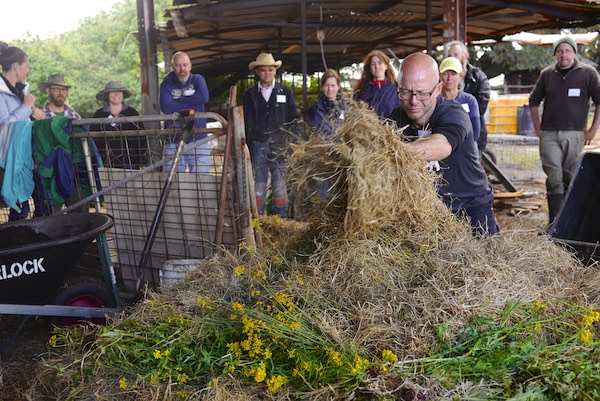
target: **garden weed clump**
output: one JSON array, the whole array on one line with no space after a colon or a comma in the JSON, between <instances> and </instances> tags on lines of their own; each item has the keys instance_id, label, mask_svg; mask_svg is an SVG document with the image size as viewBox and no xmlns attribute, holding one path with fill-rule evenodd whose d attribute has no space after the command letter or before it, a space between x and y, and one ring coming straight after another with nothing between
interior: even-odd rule
<instances>
[{"instance_id":1,"label":"garden weed clump","mask_svg":"<svg viewBox=\"0 0 600 401\"><path fill-rule=\"evenodd\" d=\"M31 389L30 399L98 400L393 400L434 399L578 400L599 399L599 268L582 266L570 253L541 236L515 232L484 240L472 239L468 225L454 218L436 196L432 178L419 160L403 152L401 137L393 126L383 125L370 112L358 107L351 114L338 142L317 144L313 139L296 146L294 153L325 164L330 196L310 224L294 224L269 216L260 220L265 246L258 250L241 243L237 253L205 260L186 280L160 293L149 291L146 299L103 327L58 330L50 340L58 355L48 360ZM306 161L296 165L297 183L315 176L316 168ZM300 166L309 164L304 174Z\"/></svg>"}]
</instances>

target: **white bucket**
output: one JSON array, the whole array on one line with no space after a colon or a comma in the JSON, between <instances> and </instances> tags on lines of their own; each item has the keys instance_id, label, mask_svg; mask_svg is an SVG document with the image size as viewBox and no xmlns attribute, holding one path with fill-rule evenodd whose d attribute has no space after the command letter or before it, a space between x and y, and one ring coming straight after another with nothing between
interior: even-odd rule
<instances>
[{"instance_id":1,"label":"white bucket","mask_svg":"<svg viewBox=\"0 0 600 401\"><path fill-rule=\"evenodd\" d=\"M167 260L163 263L159 272L159 277L161 288L167 288L180 281L185 278L187 274L199 268L202 260L198 259L181 259L177 260Z\"/></svg>"}]
</instances>

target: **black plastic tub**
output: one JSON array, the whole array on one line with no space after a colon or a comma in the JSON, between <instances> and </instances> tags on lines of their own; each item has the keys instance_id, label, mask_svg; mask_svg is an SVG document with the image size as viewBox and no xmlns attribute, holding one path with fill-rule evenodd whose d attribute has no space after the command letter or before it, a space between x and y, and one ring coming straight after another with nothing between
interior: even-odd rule
<instances>
[{"instance_id":1,"label":"black plastic tub","mask_svg":"<svg viewBox=\"0 0 600 401\"><path fill-rule=\"evenodd\" d=\"M589 152L584 154L576 174L572 181L560 212L550 233L551 239L570 248L582 262L588 265L600 260L600 153Z\"/></svg>"},{"instance_id":2,"label":"black plastic tub","mask_svg":"<svg viewBox=\"0 0 600 401\"><path fill-rule=\"evenodd\" d=\"M71 213L71 214L42 217L0 225L0 303L43 305L51 299L79 258L97 235L104 232L113 226L114 220L110 215L99 213Z\"/></svg>"}]
</instances>

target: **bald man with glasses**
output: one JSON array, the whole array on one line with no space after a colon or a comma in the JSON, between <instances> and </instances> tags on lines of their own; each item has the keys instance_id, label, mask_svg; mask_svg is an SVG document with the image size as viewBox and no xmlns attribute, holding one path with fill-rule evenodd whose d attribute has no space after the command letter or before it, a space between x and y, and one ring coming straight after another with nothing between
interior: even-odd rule
<instances>
[{"instance_id":1,"label":"bald man with glasses","mask_svg":"<svg viewBox=\"0 0 600 401\"><path fill-rule=\"evenodd\" d=\"M440 82L437 62L431 57L423 53L414 53L404 59L401 65L398 80L398 94L400 101L400 107L395 109L388 118L396 123L399 128L405 127L403 134L408 140L405 146L406 150L419 156L441 175L438 187L438 194L453 213L465 218L470 222L473 235L480 238L497 234L499 230L493 210L493 192L479 160L477 146L473 139L473 129L468 115L459 103L440 96L442 87Z\"/></svg>"}]
</instances>

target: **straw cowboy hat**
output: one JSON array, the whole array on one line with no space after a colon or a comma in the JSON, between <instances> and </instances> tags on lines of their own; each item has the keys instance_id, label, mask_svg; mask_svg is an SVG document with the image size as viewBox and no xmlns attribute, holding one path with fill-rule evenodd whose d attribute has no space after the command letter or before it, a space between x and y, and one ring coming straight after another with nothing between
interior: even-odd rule
<instances>
[{"instance_id":1,"label":"straw cowboy hat","mask_svg":"<svg viewBox=\"0 0 600 401\"><path fill-rule=\"evenodd\" d=\"M256 67L263 66L274 66L275 68L279 68L282 64L282 60L275 61L272 54L270 53L260 53L255 61L249 63L249 69L253 72Z\"/></svg>"},{"instance_id":2,"label":"straw cowboy hat","mask_svg":"<svg viewBox=\"0 0 600 401\"><path fill-rule=\"evenodd\" d=\"M43 93L45 92L46 88L52 85L57 86L59 86L67 88L67 89L71 87L71 86L66 83L65 79L63 74L51 74L48 78L47 82L40 83L37 88Z\"/></svg>"},{"instance_id":3,"label":"straw cowboy hat","mask_svg":"<svg viewBox=\"0 0 600 401\"><path fill-rule=\"evenodd\" d=\"M131 96L131 92L127 88L123 87L119 81L109 80L105 86L105 89L101 91L96 95L96 99L101 101L105 100L105 96L109 93L118 91L123 92L123 99L127 98Z\"/></svg>"}]
</instances>

